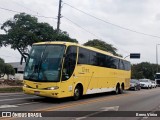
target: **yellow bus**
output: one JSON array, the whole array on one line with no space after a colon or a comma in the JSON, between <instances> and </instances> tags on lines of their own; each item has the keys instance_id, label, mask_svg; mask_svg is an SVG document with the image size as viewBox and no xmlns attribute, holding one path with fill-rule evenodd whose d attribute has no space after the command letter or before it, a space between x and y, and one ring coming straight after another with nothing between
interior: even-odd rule
<instances>
[{"instance_id":1,"label":"yellow bus","mask_svg":"<svg viewBox=\"0 0 160 120\"><path fill-rule=\"evenodd\" d=\"M64 42L43 42L34 44L33 45L27 60L26 65L24 72L24 84L23 89L24 93L55 98L72 97L76 100L80 98L83 95L99 93L113 91L117 94L123 92L123 90L128 89L130 85L129 80L130 82L131 67L130 63L124 59L113 55L112 54L95 48L83 46L76 43Z\"/></svg>"}]
</instances>

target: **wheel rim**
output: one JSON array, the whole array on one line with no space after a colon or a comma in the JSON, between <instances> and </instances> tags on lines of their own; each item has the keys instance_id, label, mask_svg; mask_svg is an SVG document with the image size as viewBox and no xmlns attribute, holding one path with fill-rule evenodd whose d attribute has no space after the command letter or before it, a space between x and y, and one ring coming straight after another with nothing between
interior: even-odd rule
<instances>
[{"instance_id":1,"label":"wheel rim","mask_svg":"<svg viewBox=\"0 0 160 120\"><path fill-rule=\"evenodd\" d=\"M115 91L117 95L119 92L119 90L117 86L116 88L116 91Z\"/></svg>"},{"instance_id":2,"label":"wheel rim","mask_svg":"<svg viewBox=\"0 0 160 120\"><path fill-rule=\"evenodd\" d=\"M80 95L79 89L76 88L74 93L75 95L75 97L79 97Z\"/></svg>"}]
</instances>

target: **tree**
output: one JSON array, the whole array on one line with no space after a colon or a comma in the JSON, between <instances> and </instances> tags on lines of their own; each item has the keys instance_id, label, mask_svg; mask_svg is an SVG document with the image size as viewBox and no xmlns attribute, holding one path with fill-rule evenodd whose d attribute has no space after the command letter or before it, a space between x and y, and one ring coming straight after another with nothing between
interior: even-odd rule
<instances>
[{"instance_id":1,"label":"tree","mask_svg":"<svg viewBox=\"0 0 160 120\"><path fill-rule=\"evenodd\" d=\"M122 56L116 53L117 49L110 44L107 44L106 42L96 39L92 39L94 40L89 40L88 42L84 43L85 46L89 46L97 48L111 53L114 55L118 56Z\"/></svg>"},{"instance_id":2,"label":"tree","mask_svg":"<svg viewBox=\"0 0 160 120\"><path fill-rule=\"evenodd\" d=\"M13 67L9 64L5 64L5 74L7 75L7 79L9 79L9 75L15 75L15 71Z\"/></svg>"},{"instance_id":3,"label":"tree","mask_svg":"<svg viewBox=\"0 0 160 120\"><path fill-rule=\"evenodd\" d=\"M56 34L55 38L57 42L58 41L62 41L73 42L77 43L79 42L75 39L70 38L68 33L65 31L59 31L59 34Z\"/></svg>"},{"instance_id":4,"label":"tree","mask_svg":"<svg viewBox=\"0 0 160 120\"><path fill-rule=\"evenodd\" d=\"M23 13L19 13L21 14L16 14L11 20L7 20L1 27L1 29L5 31L7 33L4 35L0 35L0 46L5 45L3 46L11 45L11 48L16 49L17 49L22 56L23 57L25 58L25 54L24 53L28 52L28 47L32 45L32 44L36 42L55 41L56 39L60 41L64 41L77 42L77 40L73 39L72 40L66 32L62 32L59 34L57 34L56 30L54 30L52 26L51 26L47 23L39 23L37 18L30 15Z\"/></svg>"},{"instance_id":5,"label":"tree","mask_svg":"<svg viewBox=\"0 0 160 120\"><path fill-rule=\"evenodd\" d=\"M157 66L156 64L152 64L148 62L144 62L137 64L133 64L132 66L132 70L131 74L132 78L139 79L145 78L153 80L156 78L154 77L156 72ZM158 66L159 67L160 69L160 66Z\"/></svg>"},{"instance_id":6,"label":"tree","mask_svg":"<svg viewBox=\"0 0 160 120\"><path fill-rule=\"evenodd\" d=\"M4 76L5 74L5 64L3 59L1 57L0 60L0 78Z\"/></svg>"},{"instance_id":7,"label":"tree","mask_svg":"<svg viewBox=\"0 0 160 120\"><path fill-rule=\"evenodd\" d=\"M12 75L16 74L15 73L15 71L13 67L9 64L5 63L3 59L1 57L0 60L0 79L2 76L3 78L6 73L7 76ZM10 77L8 77L8 78L9 78Z\"/></svg>"}]
</instances>

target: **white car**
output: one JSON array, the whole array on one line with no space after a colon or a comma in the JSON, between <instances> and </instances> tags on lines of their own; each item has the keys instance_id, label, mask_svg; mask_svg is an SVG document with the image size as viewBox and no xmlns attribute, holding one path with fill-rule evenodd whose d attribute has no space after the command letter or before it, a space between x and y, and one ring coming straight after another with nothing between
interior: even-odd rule
<instances>
[{"instance_id":1,"label":"white car","mask_svg":"<svg viewBox=\"0 0 160 120\"><path fill-rule=\"evenodd\" d=\"M150 88L151 90L152 86L152 82L148 79L140 79L139 82L140 80L140 84L141 88L145 88L149 89Z\"/></svg>"},{"instance_id":2,"label":"white car","mask_svg":"<svg viewBox=\"0 0 160 120\"><path fill-rule=\"evenodd\" d=\"M152 81L152 88L156 88L157 86L155 81Z\"/></svg>"}]
</instances>

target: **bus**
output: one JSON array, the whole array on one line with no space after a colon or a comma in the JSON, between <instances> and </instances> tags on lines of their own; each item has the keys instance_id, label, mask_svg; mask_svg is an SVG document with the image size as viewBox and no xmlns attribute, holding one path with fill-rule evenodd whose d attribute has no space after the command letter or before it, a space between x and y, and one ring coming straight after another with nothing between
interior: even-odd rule
<instances>
[{"instance_id":1,"label":"bus","mask_svg":"<svg viewBox=\"0 0 160 120\"><path fill-rule=\"evenodd\" d=\"M156 73L155 77L155 81L157 86L160 86L160 73Z\"/></svg>"},{"instance_id":2,"label":"bus","mask_svg":"<svg viewBox=\"0 0 160 120\"><path fill-rule=\"evenodd\" d=\"M120 57L114 56L113 54L91 47L83 46L77 43L65 42L58 42L42 42L33 44L29 54L27 60L24 72L24 78L23 82L24 84L23 89L24 93L47 97L56 98L72 97L76 100L80 99L83 95L99 93L105 92L114 91L114 93L119 94L130 87L131 66L130 62Z\"/></svg>"}]
</instances>

